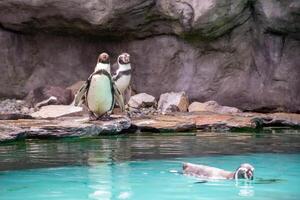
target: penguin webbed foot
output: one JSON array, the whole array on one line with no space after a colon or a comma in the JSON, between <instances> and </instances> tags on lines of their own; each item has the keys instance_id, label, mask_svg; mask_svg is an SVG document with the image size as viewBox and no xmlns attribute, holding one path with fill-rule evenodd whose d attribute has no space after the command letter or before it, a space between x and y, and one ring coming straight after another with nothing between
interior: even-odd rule
<instances>
[{"instance_id":1,"label":"penguin webbed foot","mask_svg":"<svg viewBox=\"0 0 300 200\"><path fill-rule=\"evenodd\" d=\"M99 118L96 116L95 115L93 112L89 111L89 120L91 121L95 121Z\"/></svg>"},{"instance_id":2,"label":"penguin webbed foot","mask_svg":"<svg viewBox=\"0 0 300 200\"><path fill-rule=\"evenodd\" d=\"M97 120L106 121L110 121L114 119L114 118L111 117L110 114L107 113L97 118Z\"/></svg>"}]
</instances>

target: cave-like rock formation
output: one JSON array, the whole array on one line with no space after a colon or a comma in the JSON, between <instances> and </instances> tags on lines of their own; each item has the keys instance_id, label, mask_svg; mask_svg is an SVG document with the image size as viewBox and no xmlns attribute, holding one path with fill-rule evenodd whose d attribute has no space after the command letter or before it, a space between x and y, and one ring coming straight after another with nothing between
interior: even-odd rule
<instances>
[{"instance_id":1,"label":"cave-like rock formation","mask_svg":"<svg viewBox=\"0 0 300 200\"><path fill-rule=\"evenodd\" d=\"M300 112L300 0L294 0L164 0L70 0L66 1L46 0L1 0L0 8L0 97L23 97L29 90L44 85L52 85L67 86L79 80L86 79L94 67L98 53L106 51L115 59L119 53L126 51L132 55L133 75L133 88L138 92L145 92L158 97L162 92L185 91L191 99L200 101L215 100L223 105L234 106L244 110Z\"/></svg>"}]
</instances>

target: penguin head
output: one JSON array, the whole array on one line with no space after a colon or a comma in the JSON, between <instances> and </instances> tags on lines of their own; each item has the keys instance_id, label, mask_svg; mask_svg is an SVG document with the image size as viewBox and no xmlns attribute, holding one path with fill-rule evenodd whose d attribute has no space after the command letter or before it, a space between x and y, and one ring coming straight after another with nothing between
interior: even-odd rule
<instances>
[{"instance_id":1,"label":"penguin head","mask_svg":"<svg viewBox=\"0 0 300 200\"><path fill-rule=\"evenodd\" d=\"M110 59L108 54L104 52L99 55L97 63L101 63L108 64L110 63Z\"/></svg>"},{"instance_id":2,"label":"penguin head","mask_svg":"<svg viewBox=\"0 0 300 200\"><path fill-rule=\"evenodd\" d=\"M119 55L118 59L118 63L121 64L129 64L130 62L130 55L127 53L121 53L123 54Z\"/></svg>"},{"instance_id":3,"label":"penguin head","mask_svg":"<svg viewBox=\"0 0 300 200\"><path fill-rule=\"evenodd\" d=\"M236 180L237 178L248 179L253 180L254 174L254 167L251 165L247 163L242 163L244 164L241 164L239 168L236 170L235 175Z\"/></svg>"}]
</instances>

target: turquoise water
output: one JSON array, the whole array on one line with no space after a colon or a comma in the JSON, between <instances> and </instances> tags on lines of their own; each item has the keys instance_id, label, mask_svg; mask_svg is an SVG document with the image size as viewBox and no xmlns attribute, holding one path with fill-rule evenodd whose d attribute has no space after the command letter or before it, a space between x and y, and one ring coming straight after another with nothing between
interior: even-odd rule
<instances>
[{"instance_id":1,"label":"turquoise water","mask_svg":"<svg viewBox=\"0 0 300 200\"><path fill-rule=\"evenodd\" d=\"M13 143L0 146L0 200L29 200L52 199L58 200L107 199L127 199L148 200L157 199L164 200L187 199L191 200L198 199L300 199L300 167L299 134L268 134L259 136L251 134L223 134L217 135L209 134L203 135L159 136L145 136L141 135L121 137L88 139L84 140L61 140L45 141L31 140ZM255 178L252 182L242 181L235 182L230 180L205 181L180 174L182 162L200 163L229 170L235 170L241 162L251 163L255 168Z\"/></svg>"},{"instance_id":2,"label":"turquoise water","mask_svg":"<svg viewBox=\"0 0 300 200\"><path fill-rule=\"evenodd\" d=\"M2 172L0 176L0 199L10 200L19 199L30 199L34 200L45 199L73 200L78 199L150 199L240 199L242 196L245 199L299 199L300 195L300 182L299 178L300 172L300 156L296 154L252 154L241 156L222 156L161 160L137 161L125 162L113 164L100 164L93 166L84 166L64 167ZM249 162L255 166L255 180L251 182L240 181L237 183L234 181L214 181L202 183L195 178L182 175L180 171L182 161L187 161L221 167L230 170L237 168L241 161L245 161Z\"/></svg>"}]
</instances>

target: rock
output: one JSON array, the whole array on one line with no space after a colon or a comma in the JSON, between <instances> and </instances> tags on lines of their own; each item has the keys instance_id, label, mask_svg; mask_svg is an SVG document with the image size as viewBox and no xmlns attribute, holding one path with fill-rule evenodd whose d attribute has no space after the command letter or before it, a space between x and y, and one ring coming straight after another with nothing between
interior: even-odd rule
<instances>
[{"instance_id":1,"label":"rock","mask_svg":"<svg viewBox=\"0 0 300 200\"><path fill-rule=\"evenodd\" d=\"M158 108L162 113L171 112L186 112L188 108L189 102L188 98L185 93L186 92L182 92L176 93L172 92L170 93L165 93L161 95L158 104Z\"/></svg>"},{"instance_id":2,"label":"rock","mask_svg":"<svg viewBox=\"0 0 300 200\"><path fill-rule=\"evenodd\" d=\"M86 80L94 68L98 54L103 50L108 51L114 60L121 51L128 51L132 57L132 86L134 90L151 94L157 98L163 93L170 91L185 91L191 100L203 102L213 99L222 105L226 105L249 111L272 112L300 112L300 70L299 65L300 61L299 16L300 11L299 0L280 1L276 0L238 0L234 1L226 0L217 1L213 0L202 1L196 0L130 0L121 2L116 0L83 1L77 0L62 1L46 0L1 0L0 5L0 96L10 98L23 98L30 90L46 85L55 85L66 87L79 80Z\"/></svg>"},{"instance_id":3,"label":"rock","mask_svg":"<svg viewBox=\"0 0 300 200\"><path fill-rule=\"evenodd\" d=\"M30 119L8 120L1 121L0 126L0 142L8 141L27 138L40 138L38 139L51 138L78 137L87 137L101 135L105 135L125 133L148 132L156 132L161 133L170 132L174 133L191 131L193 133L187 133L194 135L196 131L211 131L215 132L240 131L254 131L259 128L274 126L300 128L300 114L277 113L271 114L247 113L225 114L220 114L208 112L202 112L184 113L173 113L166 115L150 115L142 118L138 118L131 120L127 117L116 115L112 115L113 120L107 121L89 121L87 117L78 116L66 117L62 117L58 119Z\"/></svg>"},{"instance_id":4,"label":"rock","mask_svg":"<svg viewBox=\"0 0 300 200\"><path fill-rule=\"evenodd\" d=\"M56 104L66 105L70 104L73 100L74 96L71 90L60 87L54 86L47 86L43 87L39 87L29 92L25 99L26 102L33 107L40 107L45 105Z\"/></svg>"},{"instance_id":5,"label":"rock","mask_svg":"<svg viewBox=\"0 0 300 200\"><path fill-rule=\"evenodd\" d=\"M137 129L141 132L181 132L192 131L196 130L196 124L192 121L188 120L180 115L175 116L165 115L158 115L156 116L148 117L144 119L142 118L133 120L132 124L137 127Z\"/></svg>"},{"instance_id":6,"label":"rock","mask_svg":"<svg viewBox=\"0 0 300 200\"><path fill-rule=\"evenodd\" d=\"M43 139L48 138L54 138L77 137L88 137L102 135L107 135L118 134L130 128L131 124L131 120L129 118L122 116L113 116L112 115L113 119L109 121L89 121L88 118L76 117L66 117L58 119L47 120L43 119L25 120L15 120L2 121L5 123L0 123L0 142L10 141L18 139L33 138Z\"/></svg>"},{"instance_id":7,"label":"rock","mask_svg":"<svg viewBox=\"0 0 300 200\"><path fill-rule=\"evenodd\" d=\"M52 96L47 99L36 104L35 107L36 108L40 109L38 108L48 105L53 105L58 103L58 99L56 97Z\"/></svg>"},{"instance_id":8,"label":"rock","mask_svg":"<svg viewBox=\"0 0 300 200\"><path fill-rule=\"evenodd\" d=\"M279 32L283 34L288 34L293 37L300 39L299 31L300 29L299 12L300 14L300 5L299 1L293 0L285 1L267 0L269 1L262 0L258 0L255 5L255 9L258 16L259 15L262 21L263 25L268 30L272 32Z\"/></svg>"},{"instance_id":9,"label":"rock","mask_svg":"<svg viewBox=\"0 0 300 200\"><path fill-rule=\"evenodd\" d=\"M23 119L28 119L32 118L29 114L33 112L33 110L28 108L25 101L21 100L11 99L7 99L0 101L0 120L7 120L12 119L10 120Z\"/></svg>"},{"instance_id":10,"label":"rock","mask_svg":"<svg viewBox=\"0 0 300 200\"><path fill-rule=\"evenodd\" d=\"M33 119L33 117L32 116L28 114L16 113L7 113L3 114L4 113L0 114L0 120L11 120L26 119Z\"/></svg>"},{"instance_id":11,"label":"rock","mask_svg":"<svg viewBox=\"0 0 300 200\"><path fill-rule=\"evenodd\" d=\"M45 106L43 107L38 111L31 114L32 117L37 118L42 118L46 119L51 118L57 118L67 116L74 116L82 114L83 108L69 105L48 105L50 106Z\"/></svg>"},{"instance_id":12,"label":"rock","mask_svg":"<svg viewBox=\"0 0 300 200\"><path fill-rule=\"evenodd\" d=\"M189 112L211 112L223 114L231 114L238 113L242 112L238 109L233 107L223 106L219 105L216 101L210 101L203 103L197 102L193 102L188 108Z\"/></svg>"},{"instance_id":13,"label":"rock","mask_svg":"<svg viewBox=\"0 0 300 200\"><path fill-rule=\"evenodd\" d=\"M25 101L13 99L5 99L1 101L0 102L0 113L24 113L26 112L22 112L22 110L25 106ZM24 111L26 111L25 109Z\"/></svg>"},{"instance_id":14,"label":"rock","mask_svg":"<svg viewBox=\"0 0 300 200\"><path fill-rule=\"evenodd\" d=\"M143 132L179 132L194 131L196 130L224 132L229 131L254 131L255 129L272 126L300 127L300 114L277 113L268 115L263 114L251 113L222 114L208 112L195 113L176 113L172 115L163 115L149 116L145 118L137 118L132 121L132 125L135 126L138 131Z\"/></svg>"},{"instance_id":15,"label":"rock","mask_svg":"<svg viewBox=\"0 0 300 200\"><path fill-rule=\"evenodd\" d=\"M260 117L262 121L263 125L268 126L282 126L295 127L299 127L300 125L300 114L284 113L272 113L274 114L263 115ZM257 118L259 118L258 116Z\"/></svg>"},{"instance_id":16,"label":"rock","mask_svg":"<svg viewBox=\"0 0 300 200\"><path fill-rule=\"evenodd\" d=\"M159 114L159 113L156 108L152 107L147 107L149 108L143 108L137 109L129 108L129 111L126 113L128 114L130 118L134 119L146 117L150 115L150 116L154 116Z\"/></svg>"},{"instance_id":17,"label":"rock","mask_svg":"<svg viewBox=\"0 0 300 200\"><path fill-rule=\"evenodd\" d=\"M139 93L141 94L137 94L131 97L130 98L128 104L129 108L137 109L153 107L156 107L157 103L154 97L148 94L144 93Z\"/></svg>"}]
</instances>

